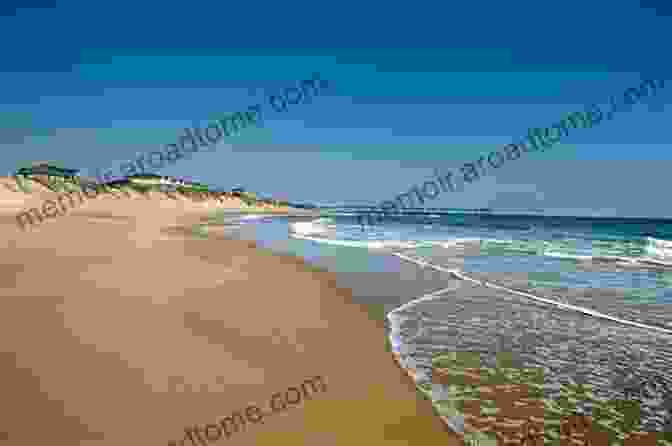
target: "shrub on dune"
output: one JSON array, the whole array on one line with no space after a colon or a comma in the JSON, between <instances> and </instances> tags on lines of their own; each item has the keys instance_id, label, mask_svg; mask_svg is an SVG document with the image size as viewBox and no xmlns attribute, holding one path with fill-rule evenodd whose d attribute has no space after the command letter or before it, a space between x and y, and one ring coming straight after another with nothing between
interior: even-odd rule
<instances>
[{"instance_id":1,"label":"shrub on dune","mask_svg":"<svg viewBox=\"0 0 672 446\"><path fill-rule=\"evenodd\" d=\"M150 185L136 184L132 184L128 186L132 190L140 194L142 194L142 196L148 197L150 191L154 189L154 187Z\"/></svg>"}]
</instances>

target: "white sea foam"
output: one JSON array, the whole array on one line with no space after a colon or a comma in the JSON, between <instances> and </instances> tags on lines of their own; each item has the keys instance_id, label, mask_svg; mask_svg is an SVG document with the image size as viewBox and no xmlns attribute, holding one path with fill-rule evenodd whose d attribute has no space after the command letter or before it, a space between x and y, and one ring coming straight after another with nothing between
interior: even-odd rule
<instances>
[{"instance_id":1,"label":"white sea foam","mask_svg":"<svg viewBox=\"0 0 672 446\"><path fill-rule=\"evenodd\" d=\"M396 240L351 240L333 239L322 237L316 237L298 234L294 233L289 236L293 238L313 241L319 243L330 245L354 247L370 249L410 249L417 248L419 245L415 242Z\"/></svg>"},{"instance_id":2,"label":"white sea foam","mask_svg":"<svg viewBox=\"0 0 672 446\"><path fill-rule=\"evenodd\" d=\"M321 218L306 222L295 222L289 224L290 233L300 236L306 236L320 234L318 235L323 235L329 233L330 227L329 227L333 220L329 218Z\"/></svg>"},{"instance_id":3,"label":"white sea foam","mask_svg":"<svg viewBox=\"0 0 672 446\"><path fill-rule=\"evenodd\" d=\"M562 258L580 260L592 260L594 256L584 255L578 255L556 252L544 251L543 255L545 256L558 258Z\"/></svg>"},{"instance_id":4,"label":"white sea foam","mask_svg":"<svg viewBox=\"0 0 672 446\"><path fill-rule=\"evenodd\" d=\"M245 215L240 217L240 220L256 220L266 218L268 217L268 215L256 214L251 214L249 215Z\"/></svg>"},{"instance_id":5,"label":"white sea foam","mask_svg":"<svg viewBox=\"0 0 672 446\"><path fill-rule=\"evenodd\" d=\"M655 259L666 260L672 261L672 241L656 239L657 238L647 237L646 251L649 256Z\"/></svg>"},{"instance_id":6,"label":"white sea foam","mask_svg":"<svg viewBox=\"0 0 672 446\"><path fill-rule=\"evenodd\" d=\"M391 249L410 249L433 246L449 249L466 243L479 243L483 247L497 247L513 251L535 248L537 255L553 258L575 260L581 262L591 261L610 262L632 266L631 265L672 267L672 241L660 240L649 237L646 245L640 256L617 255L625 252L625 246L621 243L604 243L582 251L575 248L567 249L567 243L576 243L573 239L557 241L538 240L534 241L473 237L462 237L440 240L433 239L405 240L398 239L401 234L390 231L369 231L363 236L367 238L358 240L360 225L335 225L333 219L324 217L308 222L290 223L290 232L292 237L305 239L325 244L363 248L372 250ZM597 249L599 253L591 254L585 251L594 251Z\"/></svg>"},{"instance_id":7,"label":"white sea foam","mask_svg":"<svg viewBox=\"0 0 672 446\"><path fill-rule=\"evenodd\" d=\"M672 336L672 330L665 329L658 327L644 324L615 317L590 309L568 304L545 298L528 293L511 289L482 280L478 280L468 276L456 269L448 269L428 262L420 259L411 258L400 253L394 253L394 255L402 259L421 266L435 269L439 271L450 273L456 278L490 288L496 289L554 306L561 309L577 312L598 318L610 320L615 322L640 328ZM406 304L406 306L419 303L422 299L426 299L427 296L423 296Z\"/></svg>"}]
</instances>

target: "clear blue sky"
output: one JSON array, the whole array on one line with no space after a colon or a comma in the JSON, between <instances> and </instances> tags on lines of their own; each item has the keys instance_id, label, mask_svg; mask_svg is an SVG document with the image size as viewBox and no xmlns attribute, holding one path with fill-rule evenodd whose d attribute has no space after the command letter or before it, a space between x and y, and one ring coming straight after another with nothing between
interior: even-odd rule
<instances>
[{"instance_id":1,"label":"clear blue sky","mask_svg":"<svg viewBox=\"0 0 672 446\"><path fill-rule=\"evenodd\" d=\"M329 92L312 103L293 106L288 113L270 115L263 128L251 128L218 144L216 151L199 153L161 170L159 174L190 177L227 188L240 183L255 191L293 199L324 202L378 202L390 199L432 176L434 169L452 169L523 137L529 127L546 127L588 103L606 103L609 97L639 83L642 77L661 77L671 81L652 105L642 104L593 129L575 131L556 148L507 163L492 176L429 203L433 207L539 208L583 215L594 211L625 216L672 216L670 201L672 71L671 67L672 5L669 1L589 2L585 1L353 2L99 2L67 2L67 6L33 2L32 9L16 9L10 0L0 4L0 32L3 38L0 173L13 172L19 162L54 159L89 174L96 168L117 168L120 162L175 141L185 125L206 122L259 102L265 96L318 72L332 83Z\"/></svg>"}]
</instances>

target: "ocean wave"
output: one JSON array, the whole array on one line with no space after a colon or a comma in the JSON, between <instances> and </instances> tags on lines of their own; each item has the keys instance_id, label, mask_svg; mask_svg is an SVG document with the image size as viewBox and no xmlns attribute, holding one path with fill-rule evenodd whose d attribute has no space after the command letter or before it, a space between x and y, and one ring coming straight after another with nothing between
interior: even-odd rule
<instances>
[{"instance_id":1,"label":"ocean wave","mask_svg":"<svg viewBox=\"0 0 672 446\"><path fill-rule=\"evenodd\" d=\"M557 258L571 259L584 261L588 261L593 259L593 256L562 253L550 252L543 252L544 256L552 257Z\"/></svg>"},{"instance_id":2,"label":"ocean wave","mask_svg":"<svg viewBox=\"0 0 672 446\"><path fill-rule=\"evenodd\" d=\"M261 219L268 218L268 215L256 214L251 214L249 215L245 215L240 217L240 220L257 220Z\"/></svg>"},{"instance_id":3,"label":"ocean wave","mask_svg":"<svg viewBox=\"0 0 672 446\"><path fill-rule=\"evenodd\" d=\"M289 224L290 233L303 236L313 235L317 234L321 235L328 234L334 227L332 218L319 218L308 222L295 222Z\"/></svg>"},{"instance_id":4,"label":"ocean wave","mask_svg":"<svg viewBox=\"0 0 672 446\"><path fill-rule=\"evenodd\" d=\"M574 260L578 262L597 262L643 266L672 267L672 241L659 239L651 237L641 238L602 237L584 240L580 234L568 234L563 238L542 239L524 238L496 238L483 236L467 237L453 237L452 235L437 233L437 238L417 237L418 234L397 232L383 226L376 226L379 230L362 231L361 225L345 224L336 224L335 217L323 217L307 222L290 223L290 234L296 238L312 237L318 242L327 244L356 247L373 250L394 248L399 249L409 249L434 246L449 249L463 244L474 243L479 245L484 255L533 255L551 258ZM507 229L520 230L527 227L529 231L535 231L534 226L512 225L505 225ZM430 225L425 229L433 229Z\"/></svg>"},{"instance_id":5,"label":"ocean wave","mask_svg":"<svg viewBox=\"0 0 672 446\"><path fill-rule=\"evenodd\" d=\"M421 244L415 242L396 240L355 240L333 239L322 237L317 237L295 233L292 233L289 237L306 240L329 245L353 247L372 249L412 249L421 247Z\"/></svg>"},{"instance_id":6,"label":"ocean wave","mask_svg":"<svg viewBox=\"0 0 672 446\"><path fill-rule=\"evenodd\" d=\"M654 237L647 237L646 251L649 256L650 257L656 260L668 260L672 262L672 241L653 238Z\"/></svg>"}]
</instances>

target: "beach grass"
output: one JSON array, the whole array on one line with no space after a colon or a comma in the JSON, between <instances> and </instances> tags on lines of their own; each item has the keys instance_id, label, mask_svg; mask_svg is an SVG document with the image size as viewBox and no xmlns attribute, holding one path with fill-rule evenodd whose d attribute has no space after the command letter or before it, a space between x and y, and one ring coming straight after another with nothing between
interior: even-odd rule
<instances>
[{"instance_id":1,"label":"beach grass","mask_svg":"<svg viewBox=\"0 0 672 446\"><path fill-rule=\"evenodd\" d=\"M208 237L207 228L206 230L207 225L202 225L196 224L191 227L192 233L193 236L197 238L203 238L207 239Z\"/></svg>"}]
</instances>

